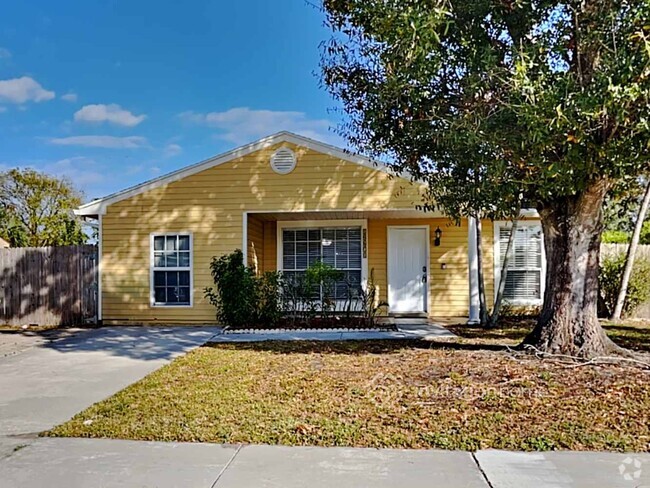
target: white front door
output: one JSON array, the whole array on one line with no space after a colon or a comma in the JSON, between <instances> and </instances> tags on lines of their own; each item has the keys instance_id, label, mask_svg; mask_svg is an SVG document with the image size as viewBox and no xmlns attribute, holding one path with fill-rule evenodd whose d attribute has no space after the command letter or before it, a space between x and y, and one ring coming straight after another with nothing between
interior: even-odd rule
<instances>
[{"instance_id":1,"label":"white front door","mask_svg":"<svg viewBox=\"0 0 650 488\"><path fill-rule=\"evenodd\" d=\"M388 301L390 313L422 313L427 311L427 290L428 268L427 258L428 228L424 227L388 227Z\"/></svg>"}]
</instances>

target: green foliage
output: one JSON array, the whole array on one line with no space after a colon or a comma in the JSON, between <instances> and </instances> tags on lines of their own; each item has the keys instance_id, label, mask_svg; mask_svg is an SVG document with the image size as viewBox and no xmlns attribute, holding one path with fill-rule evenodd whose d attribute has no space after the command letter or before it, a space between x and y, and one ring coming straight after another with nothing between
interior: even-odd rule
<instances>
[{"instance_id":1,"label":"green foliage","mask_svg":"<svg viewBox=\"0 0 650 488\"><path fill-rule=\"evenodd\" d=\"M619 230L632 234L635 225L647 184L647 176L634 179L625 179L617 183L607 196L604 207L604 222L606 231Z\"/></svg>"},{"instance_id":2,"label":"green foliage","mask_svg":"<svg viewBox=\"0 0 650 488\"><path fill-rule=\"evenodd\" d=\"M572 198L597 181L615 182L636 177L648 164L650 126L647 108L650 101L650 32L646 21L650 16L650 3L645 0L607 0L581 3L564 0L525 0L505 5L499 0L428 1L372 0L324 0L328 23L335 35L324 47L322 70L324 83L341 103L350 120L340 130L357 149L389 160L397 171L407 170L429 182L430 192L425 205L437 205L454 218L481 209L487 218L514 213L523 200L529 206L563 205L561 198Z\"/></svg>"},{"instance_id":3,"label":"green foliage","mask_svg":"<svg viewBox=\"0 0 650 488\"><path fill-rule=\"evenodd\" d=\"M16 247L27 246L51 246L81 244L87 240L82 228L80 220L74 216L73 210L81 204L81 195L70 182L28 169L13 169L0 174L0 235Z\"/></svg>"},{"instance_id":4,"label":"green foliage","mask_svg":"<svg viewBox=\"0 0 650 488\"><path fill-rule=\"evenodd\" d=\"M257 317L257 323L266 326L273 326L277 324L283 316L283 312L281 300L281 289L283 285L282 274L277 271L263 273L261 276L255 276L255 290Z\"/></svg>"},{"instance_id":5,"label":"green foliage","mask_svg":"<svg viewBox=\"0 0 650 488\"><path fill-rule=\"evenodd\" d=\"M308 267L305 273L295 275L289 280L279 272L268 272L258 276L254 269L244 265L242 250L237 249L233 253L212 259L210 266L215 286L204 288L204 295L215 308L218 321L223 324L234 328L253 327L274 327L286 319L292 325L308 325L317 317L322 325L338 325L342 317L346 318L344 325L373 326L378 315L387 304L378 300L373 269L365 289L354 283L346 283L347 291L346 305L338 310L335 298L335 287L343 281L345 274L333 267L321 262L317 262Z\"/></svg>"},{"instance_id":6,"label":"green foliage","mask_svg":"<svg viewBox=\"0 0 650 488\"><path fill-rule=\"evenodd\" d=\"M283 305L285 313L293 325L301 324L308 325L317 317L323 323L334 325L371 327L375 325L377 317L388 304L378 299L378 289L374 281L374 268L370 272L370 276L365 287L345 280L345 274L333 267L319 261L311 265L304 274L298 275L291 280L285 279L283 293ZM339 304L335 299L335 287L342 283L346 286L346 293L344 298L339 297Z\"/></svg>"},{"instance_id":7,"label":"green foliage","mask_svg":"<svg viewBox=\"0 0 650 488\"><path fill-rule=\"evenodd\" d=\"M285 280L283 291L284 310L294 323L298 322L308 324L316 315L325 316L334 312L336 308L336 302L334 298L334 291L337 282L343 279L345 273L325 263L318 261L308 267L304 274L297 274L290 280Z\"/></svg>"},{"instance_id":8,"label":"green foliage","mask_svg":"<svg viewBox=\"0 0 650 488\"><path fill-rule=\"evenodd\" d=\"M644 222L641 231L639 243L643 245L650 245L650 220L648 220Z\"/></svg>"},{"instance_id":9,"label":"green foliage","mask_svg":"<svg viewBox=\"0 0 650 488\"><path fill-rule=\"evenodd\" d=\"M241 327L262 325L269 326L276 324L282 315L280 297L281 278L279 273L275 272L266 273L261 276L257 276L254 269L244 265L242 251L238 249L230 254L213 258L210 265L212 277L216 286L204 288L204 295L216 309L217 318L221 323L233 327Z\"/></svg>"},{"instance_id":10,"label":"green foliage","mask_svg":"<svg viewBox=\"0 0 650 488\"><path fill-rule=\"evenodd\" d=\"M631 235L627 232L619 230L612 230L608 231L604 231L602 235L602 243L612 243L616 244L621 243L626 243L630 242Z\"/></svg>"},{"instance_id":11,"label":"green foliage","mask_svg":"<svg viewBox=\"0 0 650 488\"><path fill-rule=\"evenodd\" d=\"M626 253L620 253L615 256L606 258L602 260L599 279L599 283L601 296L609 314L614 309L619 291L626 260ZM650 261L637 257L634 264L628 287L623 309L623 315L631 315L637 307L650 299Z\"/></svg>"},{"instance_id":12,"label":"green foliage","mask_svg":"<svg viewBox=\"0 0 650 488\"><path fill-rule=\"evenodd\" d=\"M378 295L378 288L375 283L374 276L374 268L371 269L367 284L365 288L362 287L359 292L359 301L361 308L362 317L364 324L371 327L376 324L376 319L381 313L387 309L389 305L388 302L379 300Z\"/></svg>"}]
</instances>

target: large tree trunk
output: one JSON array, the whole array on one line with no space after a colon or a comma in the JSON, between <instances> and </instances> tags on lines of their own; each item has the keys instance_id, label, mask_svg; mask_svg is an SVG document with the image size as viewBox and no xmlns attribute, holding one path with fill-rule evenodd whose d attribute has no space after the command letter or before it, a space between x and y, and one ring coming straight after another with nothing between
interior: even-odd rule
<instances>
[{"instance_id":1,"label":"large tree trunk","mask_svg":"<svg viewBox=\"0 0 650 488\"><path fill-rule=\"evenodd\" d=\"M615 353L621 351L607 336L599 323L597 315L599 258L602 227L602 206L609 184L605 179L590 183L584 191L573 197L558 199L540 209L547 261L546 276L546 286L543 307L536 327L524 341L523 345L531 345L544 352L588 358Z\"/></svg>"}]
</instances>

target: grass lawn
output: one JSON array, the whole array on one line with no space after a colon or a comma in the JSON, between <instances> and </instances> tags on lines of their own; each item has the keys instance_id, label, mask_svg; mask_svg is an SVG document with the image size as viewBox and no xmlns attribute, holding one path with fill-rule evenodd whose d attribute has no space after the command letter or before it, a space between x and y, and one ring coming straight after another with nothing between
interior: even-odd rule
<instances>
[{"instance_id":1,"label":"grass lawn","mask_svg":"<svg viewBox=\"0 0 650 488\"><path fill-rule=\"evenodd\" d=\"M464 337L452 343L434 344L415 341L311 342L271 342L252 344L212 344L197 349L106 400L92 406L47 434L57 436L102 437L150 440L301 445L463 449L493 448L523 450L571 449L586 450L650 451L650 373L631 366L571 366L523 355L514 356L498 344L517 343L530 327L514 325L503 330L489 332L461 326L452 327ZM618 341L641 350L650 351L650 327L608 326L608 332Z\"/></svg>"}]
</instances>

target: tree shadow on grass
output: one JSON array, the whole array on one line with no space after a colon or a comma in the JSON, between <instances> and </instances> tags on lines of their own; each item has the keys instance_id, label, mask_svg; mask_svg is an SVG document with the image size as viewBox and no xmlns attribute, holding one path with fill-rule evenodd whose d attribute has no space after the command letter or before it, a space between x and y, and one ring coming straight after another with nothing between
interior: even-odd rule
<instances>
[{"instance_id":1,"label":"tree shadow on grass","mask_svg":"<svg viewBox=\"0 0 650 488\"><path fill-rule=\"evenodd\" d=\"M396 353L408 349L443 349L465 351L506 351L508 346L497 344L475 344L449 340L437 342L415 339L399 339L395 340L359 340L337 341L309 341L305 340L295 341L270 340L255 342L225 343L210 342L204 346L216 349L267 352L278 354L340 354L357 355L376 354L380 355Z\"/></svg>"},{"instance_id":2,"label":"tree shadow on grass","mask_svg":"<svg viewBox=\"0 0 650 488\"><path fill-rule=\"evenodd\" d=\"M650 352L650 327L639 327L624 325L605 325L604 328L610 338L620 346L636 351Z\"/></svg>"},{"instance_id":3,"label":"tree shadow on grass","mask_svg":"<svg viewBox=\"0 0 650 488\"><path fill-rule=\"evenodd\" d=\"M479 325L469 325L465 324L446 326L449 330L461 337L469 339L496 340L494 341L505 340L521 342L533 328L534 324L526 322L519 325L511 325L490 329L483 328Z\"/></svg>"}]
</instances>

